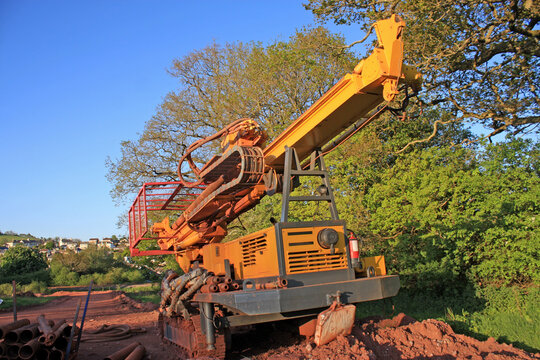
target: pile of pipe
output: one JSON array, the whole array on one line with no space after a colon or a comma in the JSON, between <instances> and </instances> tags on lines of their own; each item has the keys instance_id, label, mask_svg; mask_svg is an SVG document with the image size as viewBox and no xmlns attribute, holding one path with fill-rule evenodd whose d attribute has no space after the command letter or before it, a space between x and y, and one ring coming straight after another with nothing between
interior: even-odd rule
<instances>
[{"instance_id":1,"label":"pile of pipe","mask_svg":"<svg viewBox=\"0 0 540 360\"><path fill-rule=\"evenodd\" d=\"M188 303L198 289L203 293L208 293L223 292L241 290L266 290L287 287L288 283L286 279L278 277L273 281L269 281L262 283L256 283L251 280L244 280L243 283L234 280L230 277L226 276L216 276L213 272L209 272L202 268L196 268L185 274L180 276L173 271L168 271L162 281L161 286L161 298L159 310L162 314L170 317L174 315L189 319Z\"/></svg>"},{"instance_id":2,"label":"pile of pipe","mask_svg":"<svg viewBox=\"0 0 540 360\"><path fill-rule=\"evenodd\" d=\"M226 276L211 276L206 279L205 285L201 287L200 291L204 293L210 293L243 290L267 290L287 287L288 283L286 279L278 277L273 281L268 281L260 283L249 279L242 281L234 280Z\"/></svg>"},{"instance_id":3,"label":"pile of pipe","mask_svg":"<svg viewBox=\"0 0 540 360\"><path fill-rule=\"evenodd\" d=\"M180 276L176 273L172 271L167 272L161 284L161 301L159 311L170 317L174 315L179 315L186 319L189 319L189 312L187 309L187 304L191 299L195 292L205 285L206 280L213 275L213 274L202 268L196 268L185 274Z\"/></svg>"},{"instance_id":4,"label":"pile of pipe","mask_svg":"<svg viewBox=\"0 0 540 360\"><path fill-rule=\"evenodd\" d=\"M63 320L55 323L47 319L41 314L37 319L37 323L32 323L27 319L20 320L1 326L0 327L0 359L11 359L62 360L67 359L66 352L70 338L76 339L71 333L73 328ZM79 331L76 327L74 334ZM72 345L72 349L77 347Z\"/></svg>"},{"instance_id":5,"label":"pile of pipe","mask_svg":"<svg viewBox=\"0 0 540 360\"><path fill-rule=\"evenodd\" d=\"M146 351L144 347L138 342L134 342L130 344L112 354L105 358L105 360L142 360L145 355Z\"/></svg>"}]
</instances>

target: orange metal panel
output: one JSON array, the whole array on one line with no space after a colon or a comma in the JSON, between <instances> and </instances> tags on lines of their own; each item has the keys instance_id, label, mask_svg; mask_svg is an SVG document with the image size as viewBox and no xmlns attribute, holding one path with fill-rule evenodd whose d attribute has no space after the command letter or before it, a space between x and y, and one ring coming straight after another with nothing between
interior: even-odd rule
<instances>
[{"instance_id":1,"label":"orange metal panel","mask_svg":"<svg viewBox=\"0 0 540 360\"><path fill-rule=\"evenodd\" d=\"M347 257L345 239L342 226L319 226L317 227L295 228L287 228L282 230L283 243L286 269L287 274L304 273L330 270L347 269ZM337 231L339 236L338 242L335 246L335 253L331 255L331 249L325 249L320 246L317 240L317 235L321 230L326 228L331 228Z\"/></svg>"},{"instance_id":2,"label":"orange metal panel","mask_svg":"<svg viewBox=\"0 0 540 360\"><path fill-rule=\"evenodd\" d=\"M314 104L269 145L264 150L265 163L274 168L283 168L285 146L295 148L301 161L310 155L314 149L321 147L329 142L336 136L361 117L365 115L383 101L382 94L382 87L372 94L360 93L363 87L360 74L348 74L343 78Z\"/></svg>"},{"instance_id":3,"label":"orange metal panel","mask_svg":"<svg viewBox=\"0 0 540 360\"><path fill-rule=\"evenodd\" d=\"M279 275L277 259L277 252L274 228L271 227L226 243L221 243L209 244L203 247L202 251L203 259L203 267L219 275L225 274L224 260L227 258L234 269L234 278L238 279L253 278Z\"/></svg>"}]
</instances>

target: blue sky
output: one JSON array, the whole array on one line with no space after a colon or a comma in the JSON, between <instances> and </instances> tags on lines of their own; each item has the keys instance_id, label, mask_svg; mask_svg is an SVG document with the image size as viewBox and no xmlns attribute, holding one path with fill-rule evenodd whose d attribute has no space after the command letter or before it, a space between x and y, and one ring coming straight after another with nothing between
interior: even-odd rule
<instances>
[{"instance_id":1,"label":"blue sky","mask_svg":"<svg viewBox=\"0 0 540 360\"><path fill-rule=\"evenodd\" d=\"M116 229L117 217L127 210L130 205L116 207L109 194L111 186L106 179L105 158L118 156L121 141L136 138L167 92L175 88L175 82L166 72L172 61L213 42L256 41L268 42L289 37L296 29L314 22L312 15L303 9L302 2L290 0L254 1L146 1L138 0L96 1L58 1L0 0L0 169L0 229L46 237L55 236L78 238L82 240L126 233L126 229ZM340 27L349 42L364 37L359 29Z\"/></svg>"}]
</instances>

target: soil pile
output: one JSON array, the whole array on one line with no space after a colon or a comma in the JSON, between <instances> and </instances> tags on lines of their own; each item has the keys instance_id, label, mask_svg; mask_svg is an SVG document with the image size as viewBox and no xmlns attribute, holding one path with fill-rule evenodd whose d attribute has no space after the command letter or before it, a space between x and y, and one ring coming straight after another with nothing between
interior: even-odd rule
<instances>
[{"instance_id":1,"label":"soil pile","mask_svg":"<svg viewBox=\"0 0 540 360\"><path fill-rule=\"evenodd\" d=\"M311 339L307 339L295 345L274 349L253 358L260 359L336 359L371 360L382 359L386 360L413 359L417 360L424 359L450 360L459 359L481 360L540 359L540 354L531 354L510 345L497 343L494 338L490 338L486 341L480 341L464 335L456 334L449 325L443 322L431 319L418 322L402 313L392 319L382 320L364 320L357 323L350 335L338 337L335 341L319 347L315 346Z\"/></svg>"},{"instance_id":2,"label":"soil pile","mask_svg":"<svg viewBox=\"0 0 540 360\"><path fill-rule=\"evenodd\" d=\"M133 310L150 311L157 310L158 305L148 302L139 302L129 297L122 292L117 292L113 300L119 303L122 310L126 311Z\"/></svg>"}]
</instances>

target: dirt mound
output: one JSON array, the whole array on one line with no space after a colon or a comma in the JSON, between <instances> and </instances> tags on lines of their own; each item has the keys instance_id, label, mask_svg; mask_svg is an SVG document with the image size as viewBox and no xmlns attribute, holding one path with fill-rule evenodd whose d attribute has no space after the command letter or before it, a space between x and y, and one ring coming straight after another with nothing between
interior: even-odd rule
<instances>
[{"instance_id":1,"label":"dirt mound","mask_svg":"<svg viewBox=\"0 0 540 360\"><path fill-rule=\"evenodd\" d=\"M428 359L447 360L462 359L481 360L540 359L540 354L531 354L507 344L499 344L492 337L485 341L480 341L464 335L455 334L451 327L446 323L431 319L419 322L404 314L400 314L392 319L365 319L357 323L353 329L351 335L338 337L334 342L318 347L309 338L289 347L274 349L254 357L258 359L332 359L373 360Z\"/></svg>"},{"instance_id":2,"label":"dirt mound","mask_svg":"<svg viewBox=\"0 0 540 360\"><path fill-rule=\"evenodd\" d=\"M129 297L123 292L115 292L115 296L113 300L118 302L123 310L132 310L151 311L155 310L159 307L157 305L149 302L139 302Z\"/></svg>"}]
</instances>

